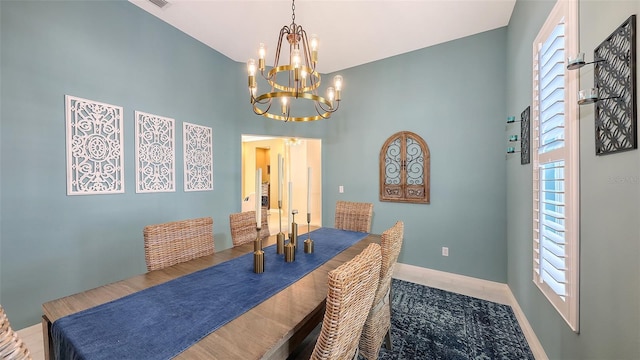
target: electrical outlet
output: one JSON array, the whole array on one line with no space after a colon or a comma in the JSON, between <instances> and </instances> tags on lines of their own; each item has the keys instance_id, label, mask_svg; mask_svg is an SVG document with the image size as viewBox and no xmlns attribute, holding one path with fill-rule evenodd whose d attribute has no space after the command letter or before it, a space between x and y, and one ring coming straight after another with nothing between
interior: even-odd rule
<instances>
[{"instance_id":1,"label":"electrical outlet","mask_svg":"<svg viewBox=\"0 0 640 360\"><path fill-rule=\"evenodd\" d=\"M442 256L449 256L449 251L448 247L442 247Z\"/></svg>"},{"instance_id":2,"label":"electrical outlet","mask_svg":"<svg viewBox=\"0 0 640 360\"><path fill-rule=\"evenodd\" d=\"M344 193L344 186L340 185L339 188L339 193Z\"/></svg>"}]
</instances>

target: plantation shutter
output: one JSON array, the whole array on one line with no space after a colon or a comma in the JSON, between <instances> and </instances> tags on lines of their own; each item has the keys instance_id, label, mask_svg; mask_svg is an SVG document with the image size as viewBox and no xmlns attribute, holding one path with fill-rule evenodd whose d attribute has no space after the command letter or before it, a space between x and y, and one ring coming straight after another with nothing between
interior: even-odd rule
<instances>
[{"instance_id":1,"label":"plantation shutter","mask_svg":"<svg viewBox=\"0 0 640 360\"><path fill-rule=\"evenodd\" d=\"M574 331L579 331L579 121L577 100L579 72L566 70L565 58L578 51L578 6L575 0L558 0L533 44L533 75L532 134L533 222L533 280L536 285Z\"/></svg>"},{"instance_id":2,"label":"plantation shutter","mask_svg":"<svg viewBox=\"0 0 640 360\"><path fill-rule=\"evenodd\" d=\"M564 180L565 160L554 161L565 158L564 143L565 136L564 65L564 22L557 25L546 41L542 44L538 55L539 81L539 94L538 158L539 163L537 180L534 184L534 194L537 204L534 237L537 258L534 262L534 269L538 276L538 281L545 283L563 300L566 295L566 288L565 217L565 187Z\"/></svg>"}]
</instances>

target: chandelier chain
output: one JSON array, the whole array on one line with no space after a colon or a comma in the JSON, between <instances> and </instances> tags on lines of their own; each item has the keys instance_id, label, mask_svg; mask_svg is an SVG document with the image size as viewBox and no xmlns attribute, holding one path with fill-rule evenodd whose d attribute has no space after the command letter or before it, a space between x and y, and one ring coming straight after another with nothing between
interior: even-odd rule
<instances>
[{"instance_id":1,"label":"chandelier chain","mask_svg":"<svg viewBox=\"0 0 640 360\"><path fill-rule=\"evenodd\" d=\"M293 0L292 3L292 23L295 24L295 0Z\"/></svg>"}]
</instances>

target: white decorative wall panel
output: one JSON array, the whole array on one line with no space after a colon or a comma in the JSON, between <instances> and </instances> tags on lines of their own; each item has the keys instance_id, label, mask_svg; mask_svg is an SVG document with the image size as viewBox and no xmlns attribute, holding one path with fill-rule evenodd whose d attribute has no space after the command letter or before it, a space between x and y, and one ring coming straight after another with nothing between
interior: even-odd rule
<instances>
[{"instance_id":1,"label":"white decorative wall panel","mask_svg":"<svg viewBox=\"0 0 640 360\"><path fill-rule=\"evenodd\" d=\"M183 123L184 168L184 191L196 191L213 190L213 163L212 140L212 128L188 123Z\"/></svg>"},{"instance_id":2,"label":"white decorative wall panel","mask_svg":"<svg viewBox=\"0 0 640 360\"><path fill-rule=\"evenodd\" d=\"M121 107L66 95L65 100L66 107L67 175L67 195L82 195L101 194L124 193L123 107Z\"/></svg>"},{"instance_id":3,"label":"white decorative wall panel","mask_svg":"<svg viewBox=\"0 0 640 360\"><path fill-rule=\"evenodd\" d=\"M135 111L136 147L136 193L163 192L175 192L175 123L174 119L159 116L138 111Z\"/></svg>"}]
</instances>

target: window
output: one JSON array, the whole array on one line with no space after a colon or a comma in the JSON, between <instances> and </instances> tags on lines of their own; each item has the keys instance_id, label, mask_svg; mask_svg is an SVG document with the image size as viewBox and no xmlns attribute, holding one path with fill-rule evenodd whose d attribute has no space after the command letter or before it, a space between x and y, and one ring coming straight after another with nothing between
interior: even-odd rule
<instances>
[{"instance_id":1,"label":"window","mask_svg":"<svg viewBox=\"0 0 640 360\"><path fill-rule=\"evenodd\" d=\"M574 331L578 332L579 324L578 298L579 292L579 194L578 190L579 180L579 135L577 102L576 95L578 91L578 71L567 71L565 61L568 55L576 53L578 32L577 13L577 0L558 0L533 44L533 142L533 280Z\"/></svg>"},{"instance_id":2,"label":"window","mask_svg":"<svg viewBox=\"0 0 640 360\"><path fill-rule=\"evenodd\" d=\"M386 140L380 152L380 201L420 203L430 203L430 189L429 185L430 177L430 154L428 146L422 138L413 132L403 131L395 134Z\"/></svg>"}]
</instances>

